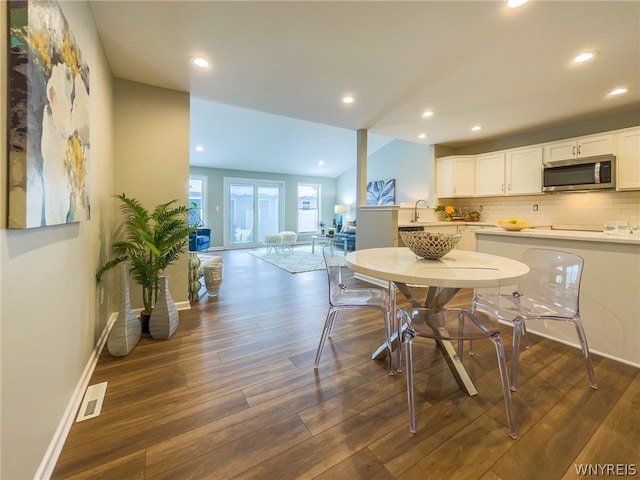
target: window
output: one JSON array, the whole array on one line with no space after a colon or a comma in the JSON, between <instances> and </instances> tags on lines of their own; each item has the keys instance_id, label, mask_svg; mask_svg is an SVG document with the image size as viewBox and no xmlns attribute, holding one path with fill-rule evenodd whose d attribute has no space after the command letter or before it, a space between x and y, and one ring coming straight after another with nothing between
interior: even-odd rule
<instances>
[{"instance_id":1,"label":"window","mask_svg":"<svg viewBox=\"0 0 640 480\"><path fill-rule=\"evenodd\" d=\"M189 208L195 209L198 214L198 218L203 224L207 224L205 208L206 202L206 191L207 177L194 175L189 177ZM190 215L190 223L194 223L193 220L192 215Z\"/></svg>"},{"instance_id":2,"label":"window","mask_svg":"<svg viewBox=\"0 0 640 480\"><path fill-rule=\"evenodd\" d=\"M310 233L318 231L319 223L320 193L320 185L316 184L298 184L297 192L298 214L298 233Z\"/></svg>"}]
</instances>

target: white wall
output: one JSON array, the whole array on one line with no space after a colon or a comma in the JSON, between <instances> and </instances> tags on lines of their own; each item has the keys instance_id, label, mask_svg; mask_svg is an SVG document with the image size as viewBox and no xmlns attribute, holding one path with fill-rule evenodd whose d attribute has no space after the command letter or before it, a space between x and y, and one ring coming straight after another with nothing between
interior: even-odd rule
<instances>
[{"instance_id":1,"label":"white wall","mask_svg":"<svg viewBox=\"0 0 640 480\"><path fill-rule=\"evenodd\" d=\"M169 90L115 78L114 82L115 128L115 188L110 194L124 193L139 200L146 208L153 209L156 205L176 199L179 205L188 206L189 149L189 130L190 102L188 93ZM170 277L170 293L175 302L188 302L188 255L185 254L164 272ZM131 283L132 308L142 307L141 290L137 284ZM116 199L115 204L118 209L120 202ZM112 272L112 279L117 276Z\"/></svg>"},{"instance_id":2,"label":"white wall","mask_svg":"<svg viewBox=\"0 0 640 480\"><path fill-rule=\"evenodd\" d=\"M434 153L433 146L420 144L398 140L394 140L367 157L367 181L396 179L396 204L413 203L419 199L427 199L429 204L433 205L435 201L432 185L434 172ZM337 201L350 207L348 218L355 218L356 186L356 168L354 167L337 178Z\"/></svg>"},{"instance_id":3,"label":"white wall","mask_svg":"<svg viewBox=\"0 0 640 480\"><path fill-rule=\"evenodd\" d=\"M88 183L91 205L91 219L82 223L24 230L6 230L6 133L6 101L0 102L0 142L1 160L0 173L1 197L0 262L1 327L0 348L2 353L1 376L1 478L9 480L27 479L33 477L46 451L101 331L105 326L108 307L100 304L94 276L98 265L98 253L104 246L111 221L111 201L107 199L113 189L113 177L111 73L94 26L92 14L86 2L65 2L60 4L90 70L91 132L91 150L88 166ZM7 93L6 24L6 2L0 9L0 92Z\"/></svg>"}]
</instances>

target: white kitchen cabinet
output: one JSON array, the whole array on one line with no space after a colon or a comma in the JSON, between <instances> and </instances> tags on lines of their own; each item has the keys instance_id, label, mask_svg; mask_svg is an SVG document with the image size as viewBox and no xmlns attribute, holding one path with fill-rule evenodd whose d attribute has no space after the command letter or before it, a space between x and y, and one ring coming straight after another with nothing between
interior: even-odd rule
<instances>
[{"instance_id":1,"label":"white kitchen cabinet","mask_svg":"<svg viewBox=\"0 0 640 480\"><path fill-rule=\"evenodd\" d=\"M476 196L499 196L505 194L505 155L503 152L489 153L476 156Z\"/></svg>"},{"instance_id":2,"label":"white kitchen cabinet","mask_svg":"<svg viewBox=\"0 0 640 480\"><path fill-rule=\"evenodd\" d=\"M451 197L467 197L475 195L475 156L450 156L437 159L436 166L436 174L437 196L446 198Z\"/></svg>"},{"instance_id":3,"label":"white kitchen cabinet","mask_svg":"<svg viewBox=\"0 0 640 480\"><path fill-rule=\"evenodd\" d=\"M628 129L618 131L616 135L617 145L617 190L636 190L640 189L640 126Z\"/></svg>"},{"instance_id":4,"label":"white kitchen cabinet","mask_svg":"<svg viewBox=\"0 0 640 480\"><path fill-rule=\"evenodd\" d=\"M542 194L542 147L527 147L508 150L504 152L495 152L476 156L476 190L477 196L489 196L535 194Z\"/></svg>"},{"instance_id":5,"label":"white kitchen cabinet","mask_svg":"<svg viewBox=\"0 0 640 480\"><path fill-rule=\"evenodd\" d=\"M529 148L520 148L507 151L505 155L505 169L507 182L506 191L507 195L538 194L542 194L542 162L543 154L542 147L531 147Z\"/></svg>"},{"instance_id":6,"label":"white kitchen cabinet","mask_svg":"<svg viewBox=\"0 0 640 480\"><path fill-rule=\"evenodd\" d=\"M483 226L477 225L468 224L464 225L460 225L458 228L458 233L462 234L462 237L457 245L457 249L462 250L475 251L477 250L476 243L476 231L483 229Z\"/></svg>"},{"instance_id":7,"label":"white kitchen cabinet","mask_svg":"<svg viewBox=\"0 0 640 480\"><path fill-rule=\"evenodd\" d=\"M614 135L610 133L606 134L600 134L553 142L544 145L544 162L550 162L569 159L614 153Z\"/></svg>"}]
</instances>

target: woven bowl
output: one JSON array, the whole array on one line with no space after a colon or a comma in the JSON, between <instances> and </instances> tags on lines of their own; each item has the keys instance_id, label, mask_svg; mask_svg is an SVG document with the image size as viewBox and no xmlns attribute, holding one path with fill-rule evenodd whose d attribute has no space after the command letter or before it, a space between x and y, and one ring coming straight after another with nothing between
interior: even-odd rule
<instances>
[{"instance_id":1,"label":"woven bowl","mask_svg":"<svg viewBox=\"0 0 640 480\"><path fill-rule=\"evenodd\" d=\"M427 259L437 259L442 257L451 251L459 241L462 236L461 234L452 234L434 233L423 231L399 231L400 236L405 245L415 254L420 257Z\"/></svg>"}]
</instances>

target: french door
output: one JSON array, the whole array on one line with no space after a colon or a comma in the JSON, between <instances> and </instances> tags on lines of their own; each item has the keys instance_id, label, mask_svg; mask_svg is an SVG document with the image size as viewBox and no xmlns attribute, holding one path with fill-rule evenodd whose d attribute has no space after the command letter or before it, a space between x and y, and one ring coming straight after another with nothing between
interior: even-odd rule
<instances>
[{"instance_id":1,"label":"french door","mask_svg":"<svg viewBox=\"0 0 640 480\"><path fill-rule=\"evenodd\" d=\"M280 182L259 180L224 178L225 197L224 222L225 227L224 244L225 248L249 248L261 245L265 235L277 233L282 230L284 184Z\"/></svg>"}]
</instances>

